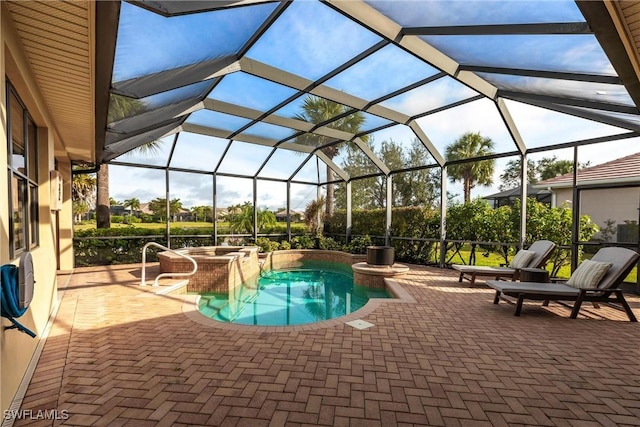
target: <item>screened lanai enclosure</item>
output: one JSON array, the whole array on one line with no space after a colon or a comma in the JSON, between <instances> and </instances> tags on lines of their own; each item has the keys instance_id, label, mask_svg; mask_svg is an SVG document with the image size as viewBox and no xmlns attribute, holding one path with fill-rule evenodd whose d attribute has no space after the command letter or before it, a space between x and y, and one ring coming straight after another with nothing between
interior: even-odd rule
<instances>
[{"instance_id":1,"label":"screened lanai enclosure","mask_svg":"<svg viewBox=\"0 0 640 427\"><path fill-rule=\"evenodd\" d=\"M352 211L365 207L385 209L385 232L376 238L389 245L399 237L392 234L393 207L429 204L442 213L437 231L420 238L442 243L447 239L446 207L465 191L450 172L457 166L495 158L497 166L493 181L497 189L500 166L512 161L520 165L519 186L522 195L527 195L527 164L553 156L592 166L639 152L638 133L640 129L640 86L626 48L617 36L609 9L617 6L603 2L563 0L541 1L512 0L346 1L172 1L98 2L97 41L102 50L98 60L97 129L106 129L106 134L98 134L96 163L109 163L112 193L118 184L124 197L179 199L192 204L213 206L214 210L249 201L254 206L282 207L288 212L303 210L310 201L325 196L328 206L345 212L343 239L353 238ZM575 171L572 178L574 224L582 213L577 194L604 187L639 188L637 175L621 182L585 180ZM452 152L450 145L469 132L493 141L489 149ZM522 208L520 241L503 243L526 245L526 208ZM575 229L571 244L584 245ZM628 220L637 220L638 212L629 207ZM400 184L410 186L399 198ZM423 197L427 180L429 197ZM260 210L254 208L254 225ZM214 219L214 239L219 238Z\"/></svg>"}]
</instances>

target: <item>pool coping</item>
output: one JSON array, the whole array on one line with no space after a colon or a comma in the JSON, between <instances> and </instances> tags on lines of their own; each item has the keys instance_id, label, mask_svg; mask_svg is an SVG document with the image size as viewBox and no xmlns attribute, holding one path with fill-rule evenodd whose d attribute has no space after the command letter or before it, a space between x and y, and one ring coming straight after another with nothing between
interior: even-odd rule
<instances>
[{"instance_id":1,"label":"pool coping","mask_svg":"<svg viewBox=\"0 0 640 427\"><path fill-rule=\"evenodd\" d=\"M200 295L194 294L182 294L183 300L182 310L184 315L189 319L198 324L219 329L243 332L253 332L257 333L272 332L295 332L316 330L338 326L354 320L362 319L374 311L383 304L410 303L416 303L416 301L395 279L384 278L386 288L394 298L372 298L362 307L354 312L347 315L332 319L307 324L282 326L263 326L236 324L221 322L207 317L199 311L197 305Z\"/></svg>"}]
</instances>

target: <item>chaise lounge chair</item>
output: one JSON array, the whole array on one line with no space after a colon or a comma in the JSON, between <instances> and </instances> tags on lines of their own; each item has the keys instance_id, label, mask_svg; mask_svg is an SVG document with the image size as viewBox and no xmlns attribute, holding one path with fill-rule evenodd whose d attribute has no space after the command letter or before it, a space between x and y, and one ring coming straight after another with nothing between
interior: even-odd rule
<instances>
[{"instance_id":1,"label":"chaise lounge chair","mask_svg":"<svg viewBox=\"0 0 640 427\"><path fill-rule=\"evenodd\" d=\"M544 301L543 306L547 305L550 300L559 301L575 301L570 318L575 319L579 312L582 302L596 302L619 303L625 311L631 322L638 322L619 286L634 267L640 255L632 250L619 247L607 247L599 250L591 260L585 260L574 272L566 283L547 283L525 282L487 281L487 285L497 291L493 302L497 305L504 295L517 298L515 315L520 316L524 299L539 300Z\"/></svg>"},{"instance_id":2,"label":"chaise lounge chair","mask_svg":"<svg viewBox=\"0 0 640 427\"><path fill-rule=\"evenodd\" d=\"M519 272L521 268L541 268L549 258L556 244L547 240L540 240L535 242L526 250L520 250L512 260L509 266L496 267L490 266L462 265L452 265L452 268L460 272L459 282L465 279L470 281L470 285L474 284L477 277L482 276L492 277L496 279L507 278L513 280L517 280L519 276Z\"/></svg>"}]
</instances>

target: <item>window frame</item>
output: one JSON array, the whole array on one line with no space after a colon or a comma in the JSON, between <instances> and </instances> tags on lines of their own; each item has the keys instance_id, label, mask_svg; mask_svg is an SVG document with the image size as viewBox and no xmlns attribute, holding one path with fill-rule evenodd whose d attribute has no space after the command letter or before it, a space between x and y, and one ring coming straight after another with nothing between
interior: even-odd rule
<instances>
[{"instance_id":1,"label":"window frame","mask_svg":"<svg viewBox=\"0 0 640 427\"><path fill-rule=\"evenodd\" d=\"M39 189L38 164L38 127L28 111L24 103L10 81L6 78L7 147L8 196L9 230L9 252L12 259L16 258L21 254L34 248L39 245L39 202L38 193ZM14 159L13 134L15 130L12 121L14 103L18 103L16 108L22 111L22 133L24 165L22 171L13 166ZM16 214L21 217L20 230L16 229ZM22 237L17 240L17 234L22 234Z\"/></svg>"}]
</instances>

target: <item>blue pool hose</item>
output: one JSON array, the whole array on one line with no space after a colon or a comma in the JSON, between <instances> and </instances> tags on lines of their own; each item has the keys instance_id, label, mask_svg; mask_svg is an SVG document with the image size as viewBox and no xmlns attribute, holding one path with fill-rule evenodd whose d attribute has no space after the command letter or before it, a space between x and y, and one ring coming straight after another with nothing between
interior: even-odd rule
<instances>
[{"instance_id":1,"label":"blue pool hose","mask_svg":"<svg viewBox=\"0 0 640 427\"><path fill-rule=\"evenodd\" d=\"M0 315L10 320L14 326L10 326L5 329L11 329L15 328L35 338L36 334L17 321L15 318L22 316L29 307L20 308L19 303L19 282L18 267L12 264L7 264L0 267Z\"/></svg>"}]
</instances>

